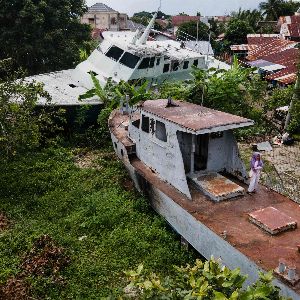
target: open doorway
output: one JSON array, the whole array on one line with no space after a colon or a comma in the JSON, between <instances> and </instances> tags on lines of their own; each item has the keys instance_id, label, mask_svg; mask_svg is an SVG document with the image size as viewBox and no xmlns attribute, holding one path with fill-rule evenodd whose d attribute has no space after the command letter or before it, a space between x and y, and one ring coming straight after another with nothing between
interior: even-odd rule
<instances>
[{"instance_id":1,"label":"open doorway","mask_svg":"<svg viewBox=\"0 0 300 300\"><path fill-rule=\"evenodd\" d=\"M195 141L195 150L194 169L195 171L199 171L206 170L207 168L208 154L209 134L204 134L202 135L197 135Z\"/></svg>"}]
</instances>

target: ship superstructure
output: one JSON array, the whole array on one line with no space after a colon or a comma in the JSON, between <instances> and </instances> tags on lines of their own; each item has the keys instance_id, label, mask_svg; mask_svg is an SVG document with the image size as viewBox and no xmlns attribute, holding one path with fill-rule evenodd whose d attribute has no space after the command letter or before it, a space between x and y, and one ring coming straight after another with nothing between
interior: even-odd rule
<instances>
[{"instance_id":1,"label":"ship superstructure","mask_svg":"<svg viewBox=\"0 0 300 300\"><path fill-rule=\"evenodd\" d=\"M153 84L169 80L185 80L191 78L191 74L192 66L202 69L209 69L211 65L212 67L230 68L225 64L218 61L211 56L201 54L190 48L186 47L184 43L172 40L158 41L148 40L149 35L155 21L157 15L156 13L143 34L138 30L135 32L103 32L103 40L86 61L83 62L77 66L73 73L74 80L86 88L90 88L93 86L90 74L92 72L96 76L100 83L104 86L108 78L112 78L114 82L125 81L132 81L144 78Z\"/></svg>"}]
</instances>

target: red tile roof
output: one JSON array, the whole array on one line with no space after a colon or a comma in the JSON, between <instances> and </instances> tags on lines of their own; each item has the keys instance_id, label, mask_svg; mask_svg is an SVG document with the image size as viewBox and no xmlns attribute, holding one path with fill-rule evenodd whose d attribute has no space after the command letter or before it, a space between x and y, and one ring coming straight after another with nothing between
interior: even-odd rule
<instances>
[{"instance_id":1,"label":"red tile roof","mask_svg":"<svg viewBox=\"0 0 300 300\"><path fill-rule=\"evenodd\" d=\"M175 26L179 26L184 23L192 21L197 21L199 20L200 22L200 17L198 16L184 16L178 15L180 16L173 16L172 19L172 25Z\"/></svg>"},{"instance_id":2,"label":"red tile roof","mask_svg":"<svg viewBox=\"0 0 300 300\"><path fill-rule=\"evenodd\" d=\"M297 77L296 72L297 74L297 64L299 61L299 49L293 48L278 53L265 56L262 59L270 61L274 63L279 64L286 66L286 68L279 71L273 74L266 76L266 79L279 81L283 83L288 84L295 82Z\"/></svg>"},{"instance_id":3,"label":"red tile roof","mask_svg":"<svg viewBox=\"0 0 300 300\"><path fill-rule=\"evenodd\" d=\"M251 51L249 51L247 59L251 61L253 61L261 58L267 55L267 56L271 55L275 55L278 53L287 49L295 47L297 44L297 42L287 41L289 40L275 39L271 39L264 43L259 45L260 46Z\"/></svg>"},{"instance_id":4,"label":"red tile roof","mask_svg":"<svg viewBox=\"0 0 300 300\"><path fill-rule=\"evenodd\" d=\"M253 44L258 45L269 42L275 39L280 39L280 35L274 34L267 35L265 34L248 34L247 37L248 44Z\"/></svg>"}]
</instances>

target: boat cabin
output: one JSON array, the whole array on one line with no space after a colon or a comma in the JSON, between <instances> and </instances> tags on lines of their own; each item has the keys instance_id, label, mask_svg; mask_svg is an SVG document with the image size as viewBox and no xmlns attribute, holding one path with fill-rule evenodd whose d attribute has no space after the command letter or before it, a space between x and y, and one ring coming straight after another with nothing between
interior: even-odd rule
<instances>
[{"instance_id":1,"label":"boat cabin","mask_svg":"<svg viewBox=\"0 0 300 300\"><path fill-rule=\"evenodd\" d=\"M247 176L245 166L240 158L237 143L234 137L233 129L253 125L253 121L237 116L203 107L195 104L167 99L146 101L130 113L130 119L128 125L128 137L135 145L135 155L163 179L191 199L188 183L188 179L213 200L218 201L234 197L244 193L244 189L224 176L228 173L246 182Z\"/></svg>"}]
</instances>

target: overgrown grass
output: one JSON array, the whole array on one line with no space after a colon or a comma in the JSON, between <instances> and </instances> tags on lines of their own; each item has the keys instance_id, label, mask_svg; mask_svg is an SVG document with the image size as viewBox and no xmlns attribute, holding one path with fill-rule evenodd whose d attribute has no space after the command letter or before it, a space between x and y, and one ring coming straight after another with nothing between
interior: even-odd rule
<instances>
[{"instance_id":1,"label":"overgrown grass","mask_svg":"<svg viewBox=\"0 0 300 300\"><path fill-rule=\"evenodd\" d=\"M35 240L42 235L48 234L61 246L65 248L71 262L61 274L65 280L65 285L54 284L47 276L32 276L29 280L33 289L33 296L39 298L62 299L96 299L118 292L118 288L124 285L125 276L122 271L134 268L141 263L150 270L165 275L172 270L171 265L182 265L195 260L193 254L182 249L175 235L161 218L153 212L146 199L137 194L133 189L128 191L124 189L123 182L128 179L122 165L109 150L98 152L96 168L80 168L75 165L74 152L59 147L29 154L0 164L0 211L4 212L13 224L9 229L0 233L0 283L4 283L9 278L19 273L21 260L31 248Z\"/></svg>"}]
</instances>

